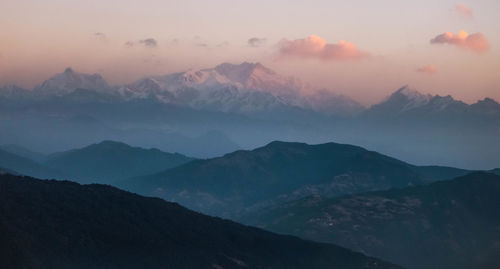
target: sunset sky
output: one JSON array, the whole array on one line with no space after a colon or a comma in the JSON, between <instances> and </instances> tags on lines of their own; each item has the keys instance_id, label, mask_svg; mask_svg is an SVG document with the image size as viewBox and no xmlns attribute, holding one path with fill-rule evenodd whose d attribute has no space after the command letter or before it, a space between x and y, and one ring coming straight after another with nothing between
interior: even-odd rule
<instances>
[{"instance_id":1,"label":"sunset sky","mask_svg":"<svg viewBox=\"0 0 500 269\"><path fill-rule=\"evenodd\" d=\"M142 0L92 0L82 1L60 0L2 0L0 4L0 85L15 84L30 88L69 66L80 72L100 73L112 84L127 83L144 76L183 71L190 68L212 67L223 62L239 63L245 61L260 62L285 75L293 75L313 85L348 95L365 104L374 104L401 86L408 84L422 92L445 95L450 94L469 103L488 96L500 101L500 0L454 1L412 1L390 0L371 1L267 0L242 1L238 0L184 1Z\"/></svg>"}]
</instances>

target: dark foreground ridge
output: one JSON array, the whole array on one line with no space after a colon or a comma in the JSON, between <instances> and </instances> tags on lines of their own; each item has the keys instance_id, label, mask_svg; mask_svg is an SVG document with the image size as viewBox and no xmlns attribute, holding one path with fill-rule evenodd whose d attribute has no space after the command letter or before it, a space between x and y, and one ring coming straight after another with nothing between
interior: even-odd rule
<instances>
[{"instance_id":1,"label":"dark foreground ridge","mask_svg":"<svg viewBox=\"0 0 500 269\"><path fill-rule=\"evenodd\" d=\"M104 185L82 185L66 181L40 180L0 173L0 268L229 268L340 268L344 269L399 268L395 266L334 245L316 243L289 236L279 235L218 218L210 217L188 210L178 205L155 198L146 198Z\"/></svg>"}]
</instances>

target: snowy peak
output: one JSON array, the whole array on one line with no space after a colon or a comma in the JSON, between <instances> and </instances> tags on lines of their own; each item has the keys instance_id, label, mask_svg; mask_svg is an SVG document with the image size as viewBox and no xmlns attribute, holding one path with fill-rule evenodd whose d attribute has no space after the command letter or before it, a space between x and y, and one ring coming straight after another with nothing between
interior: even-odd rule
<instances>
[{"instance_id":1,"label":"snowy peak","mask_svg":"<svg viewBox=\"0 0 500 269\"><path fill-rule=\"evenodd\" d=\"M243 85L247 86L249 81L253 79L257 79L261 76L278 76L275 72L259 63L251 63L245 62L238 65L228 63L224 63L219 65L214 68L217 73L225 77L230 81Z\"/></svg>"},{"instance_id":2,"label":"snowy peak","mask_svg":"<svg viewBox=\"0 0 500 269\"><path fill-rule=\"evenodd\" d=\"M60 95L69 93L79 88L100 91L109 90L110 88L107 82L103 79L101 75L97 74L86 74L75 72L72 68L68 67L61 73L55 75L50 78L42 83L41 85L36 87L35 91L45 94L51 94Z\"/></svg>"},{"instance_id":3,"label":"snowy peak","mask_svg":"<svg viewBox=\"0 0 500 269\"><path fill-rule=\"evenodd\" d=\"M229 63L224 63L219 65L214 68L216 72L226 77L231 81L243 84L247 84L246 83L254 71L258 68L265 68L259 63L255 63L257 64L245 62L244 63L237 65Z\"/></svg>"},{"instance_id":4,"label":"snowy peak","mask_svg":"<svg viewBox=\"0 0 500 269\"><path fill-rule=\"evenodd\" d=\"M216 86L225 86L223 85L232 86L242 86L234 82L229 79L223 75L222 75L213 69L206 69L202 70L190 70L182 74L183 84L186 86L200 88L206 88Z\"/></svg>"},{"instance_id":5,"label":"snowy peak","mask_svg":"<svg viewBox=\"0 0 500 269\"><path fill-rule=\"evenodd\" d=\"M433 96L429 94L425 95L421 93L416 90L411 88L407 85L399 89L390 96L389 100L394 99L395 99L399 101L407 101L405 107L406 109L410 109L416 107L418 107L424 105L428 103L432 97Z\"/></svg>"},{"instance_id":6,"label":"snowy peak","mask_svg":"<svg viewBox=\"0 0 500 269\"><path fill-rule=\"evenodd\" d=\"M236 64L224 63L212 68L194 70L178 73L142 79L127 86L132 91L144 92L146 88L144 86L146 80L154 80L154 83L148 82L155 92L162 91L168 91L174 93L186 90L193 89L203 91L211 91L215 89L226 89L230 88L234 89L264 91L272 94L276 96L282 96L297 95L304 87L300 81L294 78L287 78L280 75L259 63L251 63L245 62L241 64Z\"/></svg>"},{"instance_id":7,"label":"snowy peak","mask_svg":"<svg viewBox=\"0 0 500 269\"><path fill-rule=\"evenodd\" d=\"M251 63L245 62L238 65L228 63L224 63L214 68L218 73L226 78L233 83L238 84L247 89L265 91L278 95L297 95L305 86L297 79L290 77L289 78L281 76L272 70L259 63Z\"/></svg>"},{"instance_id":8,"label":"snowy peak","mask_svg":"<svg viewBox=\"0 0 500 269\"><path fill-rule=\"evenodd\" d=\"M475 103L470 106L474 111L479 113L493 115L500 115L500 105L498 102L491 98L486 98L484 99L479 101Z\"/></svg>"},{"instance_id":9,"label":"snowy peak","mask_svg":"<svg viewBox=\"0 0 500 269\"><path fill-rule=\"evenodd\" d=\"M380 103L373 106L372 107L371 111L377 111L380 113L398 113L410 110L415 108L424 106L428 104L432 97L431 95L425 95L407 86L402 87L388 97L386 100Z\"/></svg>"},{"instance_id":10,"label":"snowy peak","mask_svg":"<svg viewBox=\"0 0 500 269\"><path fill-rule=\"evenodd\" d=\"M445 96L425 94L419 92L406 86L404 86L392 94L384 101L373 106L368 113L375 112L379 114L392 115L409 112L417 112L425 114L447 112L452 113L465 112L469 106L463 102L456 100L450 95Z\"/></svg>"},{"instance_id":11,"label":"snowy peak","mask_svg":"<svg viewBox=\"0 0 500 269\"><path fill-rule=\"evenodd\" d=\"M491 98L488 98L488 97L481 100L479 100L476 104L480 106L488 107L492 107L498 108L500 105L498 102Z\"/></svg>"},{"instance_id":12,"label":"snowy peak","mask_svg":"<svg viewBox=\"0 0 500 269\"><path fill-rule=\"evenodd\" d=\"M150 91L157 92L161 91L161 86L158 80L157 80L153 78L146 78L139 81L135 84L135 89L140 92Z\"/></svg>"}]
</instances>

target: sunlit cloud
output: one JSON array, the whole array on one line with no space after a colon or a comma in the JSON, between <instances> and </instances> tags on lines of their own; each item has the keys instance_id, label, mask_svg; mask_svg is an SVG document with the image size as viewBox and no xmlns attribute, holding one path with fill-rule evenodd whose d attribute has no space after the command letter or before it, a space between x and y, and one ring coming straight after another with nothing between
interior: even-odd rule
<instances>
[{"instance_id":1,"label":"sunlit cloud","mask_svg":"<svg viewBox=\"0 0 500 269\"><path fill-rule=\"evenodd\" d=\"M433 74L437 73L438 70L436 66L431 64L432 65L428 65L420 67L416 69L416 72L427 74Z\"/></svg>"},{"instance_id":2,"label":"sunlit cloud","mask_svg":"<svg viewBox=\"0 0 500 269\"><path fill-rule=\"evenodd\" d=\"M326 42L326 40L318 36L312 35L304 39L288 40L284 39L278 43L280 58L296 57L305 58L313 58L326 61L343 60L352 60L364 58L368 56L368 54L359 50L355 44L342 40L337 44L331 44Z\"/></svg>"},{"instance_id":3,"label":"sunlit cloud","mask_svg":"<svg viewBox=\"0 0 500 269\"><path fill-rule=\"evenodd\" d=\"M248 38L247 45L251 47L259 47L263 45L266 41L266 38L263 38L253 37L249 39Z\"/></svg>"},{"instance_id":4,"label":"sunlit cloud","mask_svg":"<svg viewBox=\"0 0 500 269\"><path fill-rule=\"evenodd\" d=\"M486 37L481 33L468 34L466 31L461 31L457 34L453 34L455 33L448 32L441 34L430 40L430 44L448 44L457 46L461 48L475 51L479 53L486 52L489 48L489 43Z\"/></svg>"},{"instance_id":5,"label":"sunlit cloud","mask_svg":"<svg viewBox=\"0 0 500 269\"><path fill-rule=\"evenodd\" d=\"M464 16L468 18L473 18L474 16L473 10L469 7L463 4L459 4L455 6L455 11Z\"/></svg>"}]
</instances>

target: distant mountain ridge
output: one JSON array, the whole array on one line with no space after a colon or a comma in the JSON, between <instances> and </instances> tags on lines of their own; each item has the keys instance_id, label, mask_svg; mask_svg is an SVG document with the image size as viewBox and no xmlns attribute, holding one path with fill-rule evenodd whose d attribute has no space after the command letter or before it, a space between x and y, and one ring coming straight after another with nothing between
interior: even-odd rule
<instances>
[{"instance_id":1,"label":"distant mountain ridge","mask_svg":"<svg viewBox=\"0 0 500 269\"><path fill-rule=\"evenodd\" d=\"M16 145L8 145L0 147L0 167L7 171L11 171L22 175L33 176L43 179L57 179L61 180L70 178L81 183L93 183L110 184L116 181L131 177L152 174L187 163L196 159L177 153L167 153L154 148L148 149L137 147L133 147L121 142L109 141L103 141L88 146L67 151L44 155Z\"/></svg>"},{"instance_id":2,"label":"distant mountain ridge","mask_svg":"<svg viewBox=\"0 0 500 269\"><path fill-rule=\"evenodd\" d=\"M108 184L114 181L130 177L156 173L191 161L195 159L176 153L169 153L163 152L157 149L144 149L137 147L132 147L124 143L112 141L104 141L99 143L90 145L86 147L49 155L44 163L46 166L63 171L79 182Z\"/></svg>"},{"instance_id":3,"label":"distant mountain ridge","mask_svg":"<svg viewBox=\"0 0 500 269\"><path fill-rule=\"evenodd\" d=\"M0 167L8 171L12 171L15 173L36 177L43 179L60 178L60 179L65 178L66 175L62 172L58 170L47 167L35 161L25 157L20 156L10 152L0 149Z\"/></svg>"},{"instance_id":4,"label":"distant mountain ridge","mask_svg":"<svg viewBox=\"0 0 500 269\"><path fill-rule=\"evenodd\" d=\"M7 145L1 145L0 148L1 150L26 158L40 163L46 160L47 156L44 154L38 152L32 151L31 150L16 144L9 144Z\"/></svg>"},{"instance_id":5,"label":"distant mountain ridge","mask_svg":"<svg viewBox=\"0 0 500 269\"><path fill-rule=\"evenodd\" d=\"M45 81L40 85L35 87L33 91L40 94L47 95L61 95L70 93L77 89L84 89L100 91L109 91L111 88L101 75L97 74L92 74L92 75L75 72L72 68L68 67L63 73L56 74Z\"/></svg>"},{"instance_id":6,"label":"distant mountain ridge","mask_svg":"<svg viewBox=\"0 0 500 269\"><path fill-rule=\"evenodd\" d=\"M392 94L385 100L378 104L374 105L365 112L365 114L373 116L379 115L385 117L391 117L412 113L416 116L425 117L430 116L435 117L441 114L449 116L451 114L465 114L470 113L487 115L489 114L500 115L500 104L490 98L486 98L470 105L455 99L451 95L445 96L422 94L408 86L404 86Z\"/></svg>"},{"instance_id":7,"label":"distant mountain ridge","mask_svg":"<svg viewBox=\"0 0 500 269\"><path fill-rule=\"evenodd\" d=\"M446 179L465 174L467 170L442 167L422 167L414 166L387 156L355 146L333 143L310 145L303 143L282 142L276 141L265 146L249 151L238 151L216 158L194 161L154 175L129 179L121 182L117 182L117 186L145 195L157 196L168 200L175 201L201 212L229 217L236 217L242 211L271 203L278 203L284 200L291 200L317 193L330 197L356 193L425 184L440 179Z\"/></svg>"}]
</instances>

